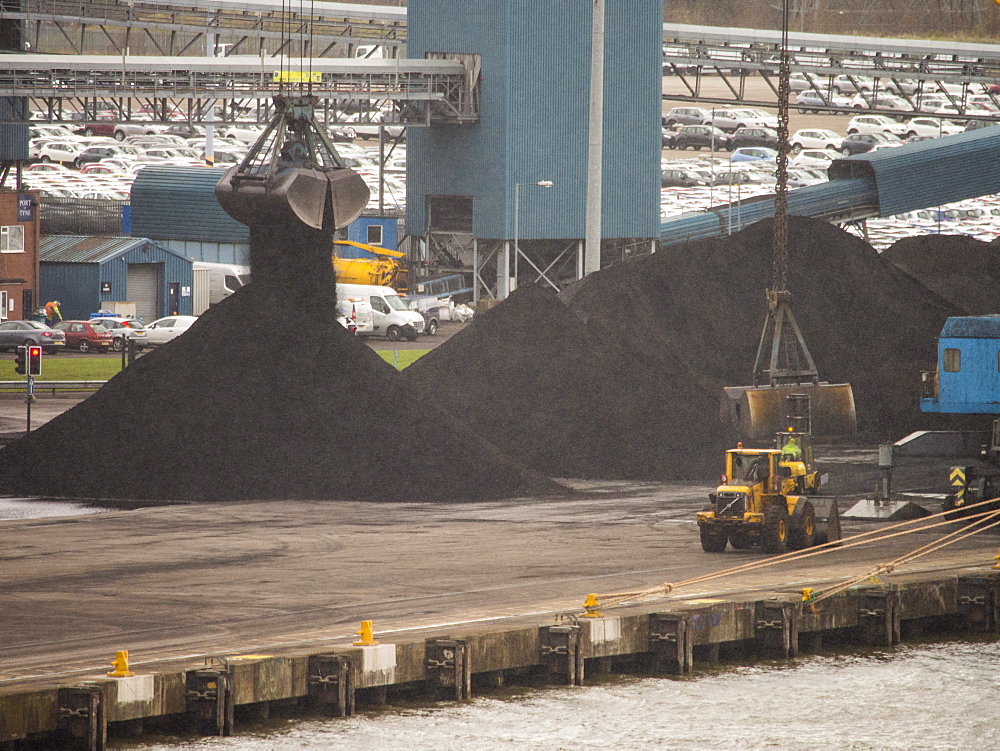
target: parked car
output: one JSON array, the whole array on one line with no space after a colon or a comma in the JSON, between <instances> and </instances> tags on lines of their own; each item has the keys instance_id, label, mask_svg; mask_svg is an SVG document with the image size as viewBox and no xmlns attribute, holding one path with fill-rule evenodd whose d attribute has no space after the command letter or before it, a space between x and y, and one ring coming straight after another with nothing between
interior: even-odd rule
<instances>
[{"instance_id":1,"label":"parked car","mask_svg":"<svg viewBox=\"0 0 1000 751\"><path fill-rule=\"evenodd\" d=\"M66 341L65 334L61 331L51 328L45 324L31 320L18 320L0 323L0 351L9 351L21 345L37 345L42 347L47 354L54 354L65 347Z\"/></svg>"},{"instance_id":2,"label":"parked car","mask_svg":"<svg viewBox=\"0 0 1000 751\"><path fill-rule=\"evenodd\" d=\"M416 296L412 297L407 297L405 301L409 308L418 312L424 317L425 324L424 329L424 334L431 336L435 335L439 327L440 322L443 318L442 308L446 307L439 298L431 296Z\"/></svg>"},{"instance_id":3,"label":"parked car","mask_svg":"<svg viewBox=\"0 0 1000 751\"><path fill-rule=\"evenodd\" d=\"M838 94L848 93L853 94L863 91L870 92L874 90L874 81L869 76L840 74L834 78L832 86L833 90Z\"/></svg>"},{"instance_id":4,"label":"parked car","mask_svg":"<svg viewBox=\"0 0 1000 751\"><path fill-rule=\"evenodd\" d=\"M176 315L157 319L146 327L148 344L151 346L163 344L172 340L186 331L198 318L197 316L183 315Z\"/></svg>"},{"instance_id":5,"label":"parked car","mask_svg":"<svg viewBox=\"0 0 1000 751\"><path fill-rule=\"evenodd\" d=\"M906 124L906 133L907 137L912 137L917 135L936 136L952 135L963 132L964 128L947 119L920 117L909 119Z\"/></svg>"},{"instance_id":6,"label":"parked car","mask_svg":"<svg viewBox=\"0 0 1000 751\"><path fill-rule=\"evenodd\" d=\"M778 150L762 147L743 147L735 150L730 157L730 162L769 161L773 161L777 159L778 155Z\"/></svg>"},{"instance_id":7,"label":"parked car","mask_svg":"<svg viewBox=\"0 0 1000 751\"><path fill-rule=\"evenodd\" d=\"M134 319L119 317L98 317L89 319L95 326L102 327L113 335L112 348L116 351L121 351L125 346L127 340L134 338L136 349L140 351L148 345L148 333L142 323Z\"/></svg>"},{"instance_id":8,"label":"parked car","mask_svg":"<svg viewBox=\"0 0 1000 751\"><path fill-rule=\"evenodd\" d=\"M81 143L77 143L66 141L52 141L39 147L38 152L38 157L41 162L56 162L64 165L69 164L75 164L80 155L86 150L87 146Z\"/></svg>"},{"instance_id":9,"label":"parked car","mask_svg":"<svg viewBox=\"0 0 1000 751\"><path fill-rule=\"evenodd\" d=\"M672 129L678 126L703 124L710 116L710 112L704 108L684 106L672 108L662 118L662 123L665 128Z\"/></svg>"},{"instance_id":10,"label":"parked car","mask_svg":"<svg viewBox=\"0 0 1000 751\"><path fill-rule=\"evenodd\" d=\"M856 95L851 101L851 106L855 109L868 109L885 110L904 113L910 113L914 111L914 106L906 100L900 97L886 93L880 93L874 94L867 92Z\"/></svg>"},{"instance_id":11,"label":"parked car","mask_svg":"<svg viewBox=\"0 0 1000 751\"><path fill-rule=\"evenodd\" d=\"M704 147L722 150L728 150L729 136L719 128L708 125L688 125L682 127L674 134L671 145L675 149L683 150L689 147L698 150Z\"/></svg>"},{"instance_id":12,"label":"parked car","mask_svg":"<svg viewBox=\"0 0 1000 751\"><path fill-rule=\"evenodd\" d=\"M710 111L705 123L707 125L712 125L730 134L742 127L775 127L776 123L771 122L772 118L762 116L756 113L738 109L718 109Z\"/></svg>"},{"instance_id":13,"label":"parked car","mask_svg":"<svg viewBox=\"0 0 1000 751\"><path fill-rule=\"evenodd\" d=\"M848 135L856 133L887 133L898 136L905 136L907 131L906 125L898 122L889 117L881 115L860 115L851 119L847 128Z\"/></svg>"},{"instance_id":14,"label":"parked car","mask_svg":"<svg viewBox=\"0 0 1000 751\"><path fill-rule=\"evenodd\" d=\"M896 137L878 133L857 133L848 136L843 140L840 150L843 155L851 155L869 152L877 146L881 144L896 146L901 145L901 141Z\"/></svg>"},{"instance_id":15,"label":"parked car","mask_svg":"<svg viewBox=\"0 0 1000 751\"><path fill-rule=\"evenodd\" d=\"M835 94L826 95L814 90L807 90L799 93L794 100L800 114L804 114L808 111L818 113L820 109L828 106L841 107L846 107L851 106L851 99Z\"/></svg>"},{"instance_id":16,"label":"parked car","mask_svg":"<svg viewBox=\"0 0 1000 751\"><path fill-rule=\"evenodd\" d=\"M706 181L698 174L686 169L675 168L661 169L661 187L694 187L707 185Z\"/></svg>"},{"instance_id":17,"label":"parked car","mask_svg":"<svg viewBox=\"0 0 1000 751\"><path fill-rule=\"evenodd\" d=\"M777 149L779 143L777 133L774 129L760 127L743 127L738 129L729 137L729 147L732 149L737 149L745 147L761 147Z\"/></svg>"},{"instance_id":18,"label":"parked car","mask_svg":"<svg viewBox=\"0 0 1000 751\"><path fill-rule=\"evenodd\" d=\"M843 141L843 136L831 130L823 129L799 129L789 139L790 148L794 153L798 153L804 149L837 149Z\"/></svg>"},{"instance_id":19,"label":"parked car","mask_svg":"<svg viewBox=\"0 0 1000 751\"><path fill-rule=\"evenodd\" d=\"M105 352L113 346L113 337L110 331L95 325L90 321L84 321L64 320L52 328L64 332L67 347L75 349L85 353L95 349L100 352Z\"/></svg>"},{"instance_id":20,"label":"parked car","mask_svg":"<svg viewBox=\"0 0 1000 751\"><path fill-rule=\"evenodd\" d=\"M839 153L831 149L803 149L791 160L791 164L796 167L819 167L824 169L828 168L832 161L840 157Z\"/></svg>"}]
</instances>

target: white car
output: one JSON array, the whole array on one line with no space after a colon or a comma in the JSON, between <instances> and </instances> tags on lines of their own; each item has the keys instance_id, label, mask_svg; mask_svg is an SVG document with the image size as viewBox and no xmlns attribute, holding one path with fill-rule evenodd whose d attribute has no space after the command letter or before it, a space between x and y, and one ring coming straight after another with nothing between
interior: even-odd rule
<instances>
[{"instance_id":1,"label":"white car","mask_svg":"<svg viewBox=\"0 0 1000 751\"><path fill-rule=\"evenodd\" d=\"M847 134L862 133L888 133L902 138L906 136L907 128L904 123L900 123L887 116L879 115L859 115L850 120L847 130Z\"/></svg>"},{"instance_id":2,"label":"white car","mask_svg":"<svg viewBox=\"0 0 1000 751\"><path fill-rule=\"evenodd\" d=\"M146 326L148 345L160 345L172 340L186 331L198 318L197 316L183 315L178 315L161 318Z\"/></svg>"},{"instance_id":3,"label":"white car","mask_svg":"<svg viewBox=\"0 0 1000 751\"><path fill-rule=\"evenodd\" d=\"M265 126L248 123L237 123L230 126L226 129L224 137L228 139L234 139L246 144L251 144L255 143L263 132Z\"/></svg>"},{"instance_id":4,"label":"white car","mask_svg":"<svg viewBox=\"0 0 1000 751\"><path fill-rule=\"evenodd\" d=\"M62 164L73 164L88 147L88 145L78 142L62 141L54 141L40 145L38 149L38 158L43 162L56 162Z\"/></svg>"},{"instance_id":5,"label":"white car","mask_svg":"<svg viewBox=\"0 0 1000 751\"><path fill-rule=\"evenodd\" d=\"M848 93L853 94L862 91L866 91L870 92L874 90L874 80L867 76L859 75L851 76L842 74L835 77L832 88L838 94L843 94Z\"/></svg>"},{"instance_id":6,"label":"white car","mask_svg":"<svg viewBox=\"0 0 1000 751\"><path fill-rule=\"evenodd\" d=\"M907 130L906 136L910 138L916 135L938 136L953 135L959 133L964 132L964 127L958 125L947 119L943 119L924 117L911 118L905 125Z\"/></svg>"},{"instance_id":7,"label":"white car","mask_svg":"<svg viewBox=\"0 0 1000 751\"><path fill-rule=\"evenodd\" d=\"M799 129L789 139L790 148L794 153L798 153L805 149L838 149L843 141L843 136L831 130L823 129Z\"/></svg>"},{"instance_id":8,"label":"white car","mask_svg":"<svg viewBox=\"0 0 1000 751\"><path fill-rule=\"evenodd\" d=\"M790 162L793 167L818 167L824 169L828 168L833 160L841 158L841 156L836 150L825 149L804 149L797 154Z\"/></svg>"},{"instance_id":9,"label":"white car","mask_svg":"<svg viewBox=\"0 0 1000 751\"><path fill-rule=\"evenodd\" d=\"M753 112L737 109L717 109L709 112L708 120L704 124L714 126L727 133L731 133L741 127L769 127L773 128L777 126L776 121L770 125L768 120Z\"/></svg>"},{"instance_id":10,"label":"white car","mask_svg":"<svg viewBox=\"0 0 1000 751\"><path fill-rule=\"evenodd\" d=\"M851 102L851 106L855 109L867 109L886 110L896 112L914 112L914 106L904 99L894 95L886 93L882 93L874 94L867 92L865 93L856 95Z\"/></svg>"},{"instance_id":11,"label":"white car","mask_svg":"<svg viewBox=\"0 0 1000 751\"><path fill-rule=\"evenodd\" d=\"M814 90L807 90L799 93L795 98L795 102L800 114L805 114L809 109L814 113L820 112L817 108L829 106L842 107L852 106L852 99L835 94L826 95Z\"/></svg>"}]
</instances>

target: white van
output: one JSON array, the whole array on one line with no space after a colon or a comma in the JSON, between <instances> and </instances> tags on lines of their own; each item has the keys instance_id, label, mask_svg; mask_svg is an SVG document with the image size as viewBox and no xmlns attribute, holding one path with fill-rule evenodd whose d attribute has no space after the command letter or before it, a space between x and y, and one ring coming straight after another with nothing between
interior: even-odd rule
<instances>
[{"instance_id":1,"label":"white van","mask_svg":"<svg viewBox=\"0 0 1000 751\"><path fill-rule=\"evenodd\" d=\"M387 287L353 284L336 284L338 301L359 297L365 297L373 310L373 334L386 337L392 341L398 341L405 338L413 342L424 329L424 318L419 312L410 310L394 289Z\"/></svg>"},{"instance_id":2,"label":"white van","mask_svg":"<svg viewBox=\"0 0 1000 751\"><path fill-rule=\"evenodd\" d=\"M338 290L338 317L343 318L346 323L344 327L351 330L352 326L355 334L361 337L366 337L374 333L374 319L373 310L366 295L341 296Z\"/></svg>"},{"instance_id":3,"label":"white van","mask_svg":"<svg viewBox=\"0 0 1000 751\"><path fill-rule=\"evenodd\" d=\"M246 266L229 264L202 262L193 262L194 285L193 294L193 315L200 315L211 305L216 304L250 282L250 268Z\"/></svg>"}]
</instances>

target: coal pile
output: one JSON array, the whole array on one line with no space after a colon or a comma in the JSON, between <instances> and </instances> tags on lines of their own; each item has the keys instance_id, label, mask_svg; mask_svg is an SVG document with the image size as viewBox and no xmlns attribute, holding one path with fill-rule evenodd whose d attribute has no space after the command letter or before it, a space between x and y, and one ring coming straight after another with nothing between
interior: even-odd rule
<instances>
[{"instance_id":1,"label":"coal pile","mask_svg":"<svg viewBox=\"0 0 1000 751\"><path fill-rule=\"evenodd\" d=\"M440 404L512 455L548 474L596 478L699 478L714 476L719 470L721 449L733 445L734 435L719 420L720 390L725 385L748 385L765 315L765 291L772 279L772 222L764 221L736 235L675 247L601 270L555 296L535 287L525 287L403 372L404 379L434 392ZM936 337L945 318L958 309L880 257L867 243L823 221L790 219L789 289L794 293L794 311L824 380L853 384L862 438L893 441L912 430L944 427L947 419L919 413L919 372L935 365Z\"/></svg>"},{"instance_id":2,"label":"coal pile","mask_svg":"<svg viewBox=\"0 0 1000 751\"><path fill-rule=\"evenodd\" d=\"M788 289L794 294L793 310L823 380L853 385L861 437L873 440L895 440L913 430L939 426L941 419L919 412L919 373L935 367L936 337L945 319L959 309L886 261L864 241L826 222L791 216L789 223L789 256ZM724 385L749 385L766 310L765 289L771 285L773 221L764 220L735 235L665 249L590 277L564 292L570 306L593 318L604 317L631 350L646 352L648 367L661 367L683 360L699 372L689 383L678 382L675 394L684 399L708 389L714 393ZM607 318L608 310L629 310L627 318Z\"/></svg>"},{"instance_id":3,"label":"coal pile","mask_svg":"<svg viewBox=\"0 0 1000 751\"><path fill-rule=\"evenodd\" d=\"M251 255L254 282L206 312L185 335L140 358L89 399L0 452L0 487L10 493L72 497L216 501L258 499L315 499L435 501L492 499L553 490L554 484L530 472L452 418L416 396L386 362L336 323L328 233L279 231L254 233Z\"/></svg>"},{"instance_id":4,"label":"coal pile","mask_svg":"<svg viewBox=\"0 0 1000 751\"><path fill-rule=\"evenodd\" d=\"M404 380L435 395L440 404L521 462L553 476L619 478L662 478L700 476L716 473L719 453L726 442L714 420L705 421L705 413L714 416L717 396L696 390L679 399L673 392L679 371L687 373L684 361L666 369L651 368L620 342L605 320L587 322L568 308L553 292L534 285L520 288L502 304L475 319L471 325L403 371Z\"/></svg>"},{"instance_id":5,"label":"coal pile","mask_svg":"<svg viewBox=\"0 0 1000 751\"><path fill-rule=\"evenodd\" d=\"M925 235L900 239L882 253L882 257L912 276L925 286L948 300L966 313L973 315L1000 313L1000 244L983 242L964 235Z\"/></svg>"}]
</instances>

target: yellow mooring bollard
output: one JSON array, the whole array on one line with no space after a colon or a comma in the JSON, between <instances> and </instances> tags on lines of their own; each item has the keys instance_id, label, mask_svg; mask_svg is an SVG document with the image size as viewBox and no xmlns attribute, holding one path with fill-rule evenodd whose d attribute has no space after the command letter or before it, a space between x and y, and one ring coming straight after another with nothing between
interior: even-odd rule
<instances>
[{"instance_id":1,"label":"yellow mooring bollard","mask_svg":"<svg viewBox=\"0 0 1000 751\"><path fill-rule=\"evenodd\" d=\"M996 561L992 568L995 569L1000 569L1000 552L998 552L998 553L994 558Z\"/></svg>"},{"instance_id":2,"label":"yellow mooring bollard","mask_svg":"<svg viewBox=\"0 0 1000 751\"><path fill-rule=\"evenodd\" d=\"M814 590L813 588L804 588L802 591L802 602L808 602L812 599L812 595Z\"/></svg>"},{"instance_id":3,"label":"yellow mooring bollard","mask_svg":"<svg viewBox=\"0 0 1000 751\"><path fill-rule=\"evenodd\" d=\"M115 657L112 663L113 671L108 673L107 676L112 677L130 677L136 674L129 670L129 654L127 650L116 651Z\"/></svg>"},{"instance_id":4,"label":"yellow mooring bollard","mask_svg":"<svg viewBox=\"0 0 1000 751\"><path fill-rule=\"evenodd\" d=\"M584 609L587 611L582 617L596 618L603 617L603 614L598 610L599 602L596 594L589 594L586 599L583 605Z\"/></svg>"},{"instance_id":5,"label":"yellow mooring bollard","mask_svg":"<svg viewBox=\"0 0 1000 751\"><path fill-rule=\"evenodd\" d=\"M372 623L374 622L369 620L370 621L362 621L360 630L355 633L362 638L354 642L354 646L372 646L380 643L374 639Z\"/></svg>"}]
</instances>

